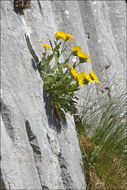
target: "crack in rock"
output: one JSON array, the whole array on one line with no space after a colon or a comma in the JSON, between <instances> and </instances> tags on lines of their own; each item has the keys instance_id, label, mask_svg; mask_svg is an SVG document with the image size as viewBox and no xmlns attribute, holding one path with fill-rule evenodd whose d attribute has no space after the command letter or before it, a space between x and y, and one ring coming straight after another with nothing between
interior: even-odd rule
<instances>
[{"instance_id":1,"label":"crack in rock","mask_svg":"<svg viewBox=\"0 0 127 190\"><path fill-rule=\"evenodd\" d=\"M42 185L41 174L40 170L41 166L42 157L41 156L41 151L39 147L38 142L36 137L33 133L30 126L29 121L26 121L25 126L26 126L26 130L30 145L32 148L34 159L37 170L41 185Z\"/></svg>"},{"instance_id":2,"label":"crack in rock","mask_svg":"<svg viewBox=\"0 0 127 190\"><path fill-rule=\"evenodd\" d=\"M30 53L35 61L38 63L39 61L39 59L37 55L36 54L36 53L33 48L29 37L26 33L25 36L25 37L27 45L28 48Z\"/></svg>"},{"instance_id":3,"label":"crack in rock","mask_svg":"<svg viewBox=\"0 0 127 190\"><path fill-rule=\"evenodd\" d=\"M58 156L58 160L60 165L61 171L61 173L63 184L64 185L66 189L72 189L73 183L72 179L67 169L67 165L65 159L62 157L61 152Z\"/></svg>"},{"instance_id":4,"label":"crack in rock","mask_svg":"<svg viewBox=\"0 0 127 190\"><path fill-rule=\"evenodd\" d=\"M42 9L41 5L40 0L37 0L37 1L39 8L41 14L43 15Z\"/></svg>"}]
</instances>

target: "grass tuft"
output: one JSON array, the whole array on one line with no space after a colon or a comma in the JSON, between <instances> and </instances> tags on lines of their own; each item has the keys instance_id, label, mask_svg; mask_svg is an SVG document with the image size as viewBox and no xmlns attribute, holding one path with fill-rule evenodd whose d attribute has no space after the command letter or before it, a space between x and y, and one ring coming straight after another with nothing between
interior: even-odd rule
<instances>
[{"instance_id":1,"label":"grass tuft","mask_svg":"<svg viewBox=\"0 0 127 190\"><path fill-rule=\"evenodd\" d=\"M126 93L122 93L122 94L114 96L115 97L109 99L103 98L97 99L94 103L89 106L85 105L84 109L78 118L75 118L78 135L83 158L85 167L85 172L87 183L87 189L126 189L126 153L127 149L126 144L126 123L127 125L126 116L127 116L126 109Z\"/></svg>"}]
</instances>

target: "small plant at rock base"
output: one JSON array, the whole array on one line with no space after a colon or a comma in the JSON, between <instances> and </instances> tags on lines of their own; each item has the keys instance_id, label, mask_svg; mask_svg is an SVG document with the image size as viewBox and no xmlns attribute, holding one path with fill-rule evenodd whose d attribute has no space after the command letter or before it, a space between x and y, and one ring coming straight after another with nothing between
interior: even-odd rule
<instances>
[{"instance_id":1,"label":"small plant at rock base","mask_svg":"<svg viewBox=\"0 0 127 190\"><path fill-rule=\"evenodd\" d=\"M55 40L51 41L52 40L49 40L50 44L42 44L42 45L45 49L45 50L42 54L42 58L38 65L38 69L40 73L42 79L44 83L44 86L47 92L49 101L52 106L57 114L58 117L64 119L64 121L66 121L65 117L65 113L68 112L72 115L74 113L76 100L78 99L75 95L75 91L79 90L79 87L84 85L84 84L88 85L89 82L96 83L94 82L100 83L92 69L90 70L90 74L88 74L84 72L81 73L76 71L76 67L80 64L90 61L88 54L87 54L82 51L80 46L74 45L72 46L72 50L68 57L62 61L60 61L60 60L67 48L68 43L71 42L74 37L73 35L61 31L57 31L59 32L56 32ZM78 60L70 69L69 64L70 59L73 55L74 56L78 57Z\"/></svg>"}]
</instances>

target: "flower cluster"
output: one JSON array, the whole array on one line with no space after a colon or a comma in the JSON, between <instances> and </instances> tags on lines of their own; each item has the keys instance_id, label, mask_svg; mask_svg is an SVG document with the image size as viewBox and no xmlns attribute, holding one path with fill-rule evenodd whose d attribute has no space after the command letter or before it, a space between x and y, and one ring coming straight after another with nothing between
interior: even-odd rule
<instances>
[{"instance_id":1,"label":"flower cluster","mask_svg":"<svg viewBox=\"0 0 127 190\"><path fill-rule=\"evenodd\" d=\"M57 32L56 33L56 39L58 40L63 38L65 42L66 41L70 41L69 42L73 40L71 39L75 37L74 36L68 33L60 31L59 31Z\"/></svg>"},{"instance_id":2,"label":"flower cluster","mask_svg":"<svg viewBox=\"0 0 127 190\"><path fill-rule=\"evenodd\" d=\"M88 74L84 72L80 73L81 72L77 73L77 72L72 65L71 69L71 73L74 78L77 79L77 80L79 84L79 86L83 86L83 84L88 84L88 82L96 83L94 82L100 83L100 82L97 77L95 73L94 73L92 69L90 69L90 74Z\"/></svg>"},{"instance_id":3,"label":"flower cluster","mask_svg":"<svg viewBox=\"0 0 127 190\"><path fill-rule=\"evenodd\" d=\"M89 82L96 83L94 82L99 83L100 83L100 82L97 77L95 73L94 73L92 69L90 69L90 74L88 74L84 72L80 73L81 72L77 73L77 72L73 66L71 68L71 73L74 78L78 81L79 86L83 86L83 84L88 84ZM85 62L92 61L89 59L90 57L88 54L84 53L81 47L82 46L73 45L72 48L72 55L74 56L78 56L79 60L79 64ZM65 42L68 41L70 42L74 36L68 33L60 31L56 32L56 40L64 39ZM47 44L41 44L47 51L50 47L51 49L51 45ZM69 64L66 65L69 67Z\"/></svg>"},{"instance_id":4,"label":"flower cluster","mask_svg":"<svg viewBox=\"0 0 127 190\"><path fill-rule=\"evenodd\" d=\"M84 72L77 72L76 69L79 65L84 63L90 61L90 57L88 54L84 53L81 47L82 46L74 45L72 46L72 50L68 56L65 60L61 62L60 56L64 53L67 48L68 42L71 42L73 38L76 38L74 36L68 33L60 31L57 31L55 37L56 39L53 41L49 40L51 44L46 44L42 43L41 45L45 48L45 52L41 54L43 55L41 60L38 65L38 69L42 78L44 85L45 88L47 92L49 101L55 111L55 112L59 118L62 117L65 121L65 113L68 112L72 114L74 113L76 100L78 99L75 94L75 91L79 90L79 87L84 85L85 83L86 85L90 82L95 83L100 83L96 75L93 71L94 70L90 69L90 73L88 74ZM70 59L73 55L74 56L78 57L77 62L74 63L70 69L69 62L70 64ZM51 67L51 59L54 63ZM47 51L50 49L51 47L51 51Z\"/></svg>"},{"instance_id":5,"label":"flower cluster","mask_svg":"<svg viewBox=\"0 0 127 190\"><path fill-rule=\"evenodd\" d=\"M88 61L92 61L89 59L87 59L91 57L87 54L82 51L84 50L81 50L81 46L73 45L72 48L72 52L74 56L78 56L79 57L80 63L87 62Z\"/></svg>"}]
</instances>

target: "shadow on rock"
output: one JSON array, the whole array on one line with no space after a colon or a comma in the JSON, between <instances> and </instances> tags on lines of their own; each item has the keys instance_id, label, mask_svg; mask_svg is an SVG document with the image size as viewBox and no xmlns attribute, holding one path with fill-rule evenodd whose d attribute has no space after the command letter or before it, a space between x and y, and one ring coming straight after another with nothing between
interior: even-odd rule
<instances>
[{"instance_id":1,"label":"shadow on rock","mask_svg":"<svg viewBox=\"0 0 127 190\"><path fill-rule=\"evenodd\" d=\"M0 186L1 190L7 190L7 189L4 182L1 170L0 168Z\"/></svg>"},{"instance_id":2,"label":"shadow on rock","mask_svg":"<svg viewBox=\"0 0 127 190\"><path fill-rule=\"evenodd\" d=\"M49 127L52 128L58 132L61 132L62 128L66 128L66 123L59 118L55 112L55 111L49 103L48 93L46 91L44 87L43 88L43 97L45 104L46 114L48 118Z\"/></svg>"},{"instance_id":3,"label":"shadow on rock","mask_svg":"<svg viewBox=\"0 0 127 190\"><path fill-rule=\"evenodd\" d=\"M32 66L35 71L37 70L37 65L35 61L33 60L35 59L31 59Z\"/></svg>"}]
</instances>

